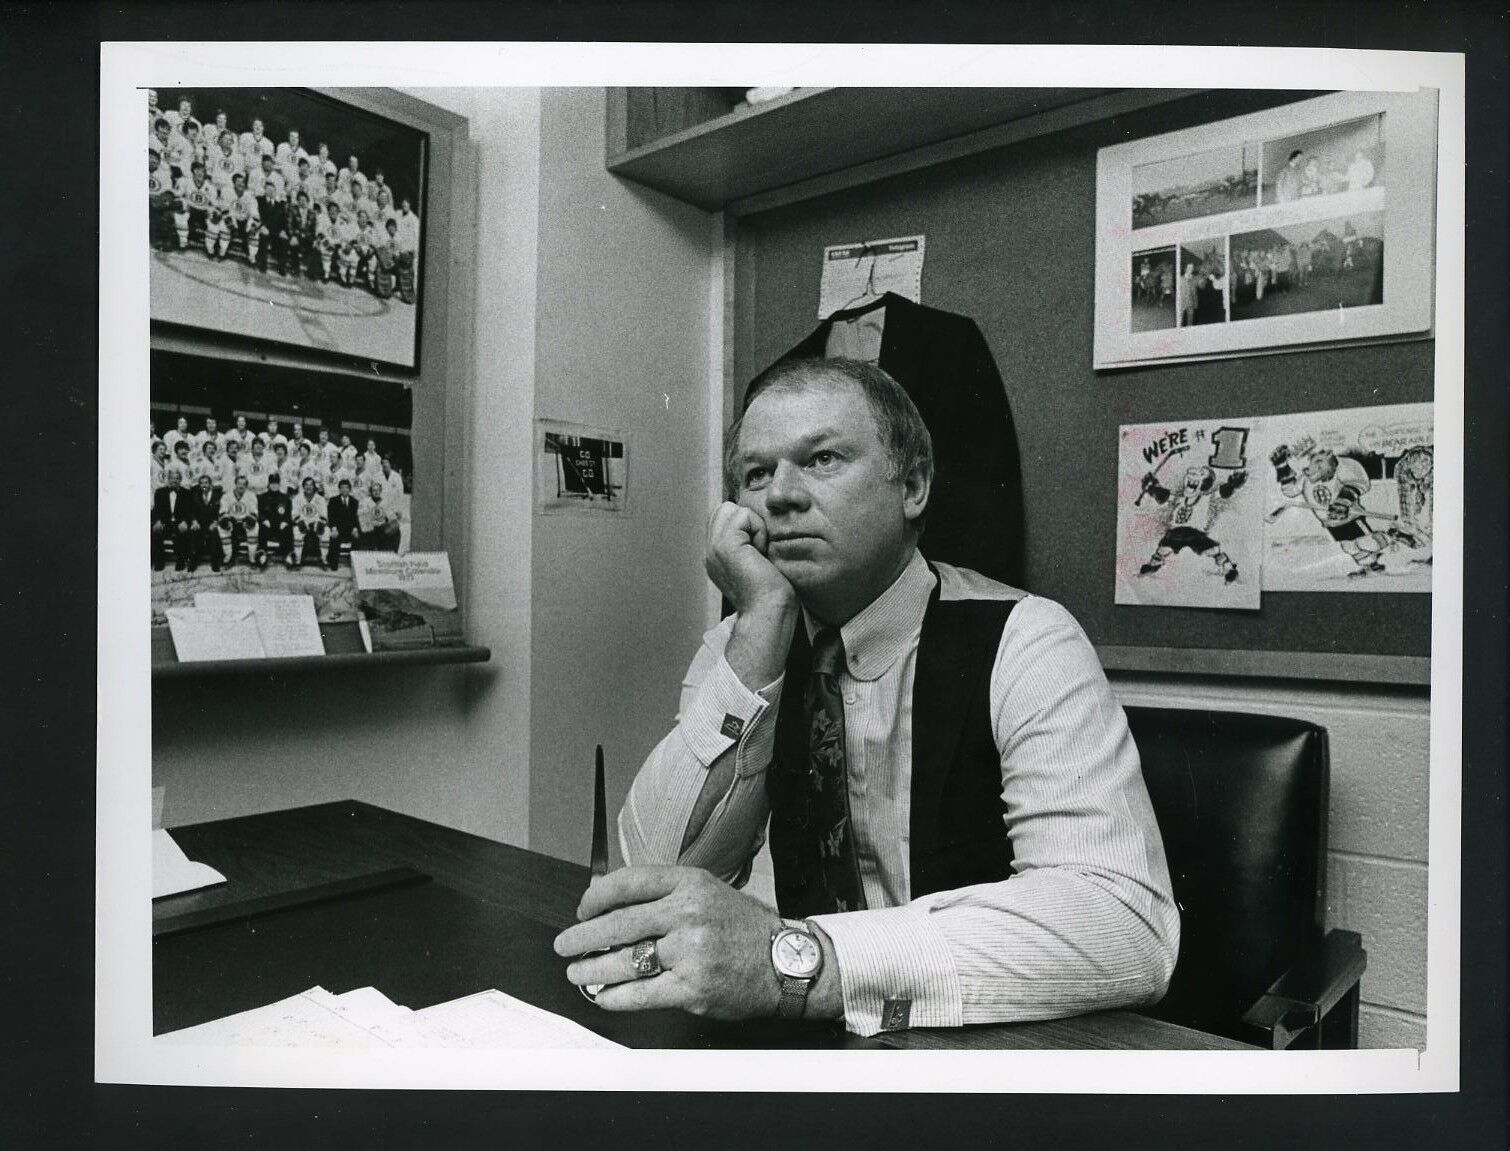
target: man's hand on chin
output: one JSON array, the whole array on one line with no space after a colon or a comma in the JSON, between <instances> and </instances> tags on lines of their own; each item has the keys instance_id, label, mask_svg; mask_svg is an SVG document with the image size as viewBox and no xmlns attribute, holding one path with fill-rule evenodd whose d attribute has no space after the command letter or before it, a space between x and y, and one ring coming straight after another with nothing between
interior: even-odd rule
<instances>
[{"instance_id":1,"label":"man's hand on chin","mask_svg":"<svg viewBox=\"0 0 1510 1151\"><path fill-rule=\"evenodd\" d=\"M769 954L772 935L784 926L781 917L765 904L728 886L702 869L670 866L627 867L592 882L578 907L579 922L556 937L554 950L564 957L583 956L598 949L615 948L611 953L575 959L566 974L576 984L606 984L595 999L600 1008L617 1011L675 1007L700 1016L729 1020L775 1016L781 988ZM661 974L638 978L630 951L634 942L654 939ZM820 1016L810 998L808 1017L831 1017L829 1011Z\"/></svg>"}]
</instances>

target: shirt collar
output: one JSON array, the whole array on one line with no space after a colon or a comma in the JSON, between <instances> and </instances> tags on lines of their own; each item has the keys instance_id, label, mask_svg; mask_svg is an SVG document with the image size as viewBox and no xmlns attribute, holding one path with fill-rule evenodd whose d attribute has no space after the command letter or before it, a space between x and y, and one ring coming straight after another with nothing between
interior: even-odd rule
<instances>
[{"instance_id":1,"label":"shirt collar","mask_svg":"<svg viewBox=\"0 0 1510 1151\"><path fill-rule=\"evenodd\" d=\"M931 594L937 581L920 552L914 550L912 557L897 579L874 600L841 627L848 673L855 680L870 681L878 679L903 655L919 634ZM820 626L804 608L804 618L810 639Z\"/></svg>"}]
</instances>

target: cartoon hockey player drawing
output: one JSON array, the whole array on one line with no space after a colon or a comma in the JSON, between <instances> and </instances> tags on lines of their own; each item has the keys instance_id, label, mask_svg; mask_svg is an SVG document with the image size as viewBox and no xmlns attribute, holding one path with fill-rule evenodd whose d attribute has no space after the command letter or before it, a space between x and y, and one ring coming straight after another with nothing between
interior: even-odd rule
<instances>
[{"instance_id":1,"label":"cartoon hockey player drawing","mask_svg":"<svg viewBox=\"0 0 1510 1151\"><path fill-rule=\"evenodd\" d=\"M1389 532L1392 541L1411 548L1430 549L1432 541L1433 487L1434 458L1432 447L1418 445L1407 449L1397 461L1394 469L1400 512ZM1411 563L1429 565L1433 562L1429 549L1425 556L1411 559Z\"/></svg>"},{"instance_id":2,"label":"cartoon hockey player drawing","mask_svg":"<svg viewBox=\"0 0 1510 1151\"><path fill-rule=\"evenodd\" d=\"M1166 509L1167 527L1150 559L1140 567L1139 576L1147 576L1160 571L1170 559L1186 548L1198 556L1208 556L1214 561L1216 573L1228 584L1239 578L1239 569L1210 533L1211 527L1233 495L1247 480L1247 471L1241 469L1231 472L1227 478L1218 482L1215 470L1210 466L1202 464L1187 468L1178 491L1172 492L1159 482L1153 470L1142 478L1142 492Z\"/></svg>"},{"instance_id":3,"label":"cartoon hockey player drawing","mask_svg":"<svg viewBox=\"0 0 1510 1151\"><path fill-rule=\"evenodd\" d=\"M1347 574L1351 580L1386 571L1380 556L1392 543L1389 533L1373 528L1369 518L1385 518L1364 508L1361 501L1372 484L1362 464L1348 456L1339 456L1330 449L1317 449L1314 439L1306 435L1291 445L1279 444L1270 455L1282 493L1292 499L1271 510L1265 518L1272 523L1288 508L1308 509L1357 566ZM1302 475L1294 470L1299 463Z\"/></svg>"}]
</instances>

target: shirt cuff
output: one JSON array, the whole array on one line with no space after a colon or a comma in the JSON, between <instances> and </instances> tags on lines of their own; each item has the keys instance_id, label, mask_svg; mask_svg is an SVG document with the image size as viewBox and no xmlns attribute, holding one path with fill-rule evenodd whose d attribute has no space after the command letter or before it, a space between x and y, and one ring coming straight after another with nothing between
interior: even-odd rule
<instances>
[{"instance_id":1,"label":"shirt cuff","mask_svg":"<svg viewBox=\"0 0 1510 1151\"><path fill-rule=\"evenodd\" d=\"M778 679L758 692L752 692L743 684L722 654L680 719L681 734L688 748L706 769L732 747L741 744L735 773L741 777L760 774L768 766L774 744L774 724L758 722L779 698L782 679Z\"/></svg>"},{"instance_id":2,"label":"shirt cuff","mask_svg":"<svg viewBox=\"0 0 1510 1151\"><path fill-rule=\"evenodd\" d=\"M858 1035L869 1036L881 1031L917 1027L958 1027L962 1021L962 991L954 959L941 932L930 922L927 910L906 906L812 916L809 921L823 929L832 942L839 968L846 1029Z\"/></svg>"}]
</instances>

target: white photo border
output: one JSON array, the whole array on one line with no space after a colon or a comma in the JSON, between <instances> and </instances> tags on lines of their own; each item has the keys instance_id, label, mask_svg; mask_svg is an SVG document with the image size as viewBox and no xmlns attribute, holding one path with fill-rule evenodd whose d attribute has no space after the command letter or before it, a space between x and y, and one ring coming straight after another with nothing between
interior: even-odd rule
<instances>
[{"instance_id":1,"label":"white photo border","mask_svg":"<svg viewBox=\"0 0 1510 1151\"><path fill-rule=\"evenodd\" d=\"M192 42L102 43L101 114L99 543L95 1075L98 1082L305 1087L881 1092L906 1091L1150 1094L1306 1094L1456 1091L1459 1085L1462 782L1463 368L1465 221L1465 59L1463 54L1282 48L1055 45L882 45L344 42ZM150 900L151 698L148 637L140 607L147 595L148 540L135 510L146 506L149 480L136 452L148 398L146 215L137 199L113 192L139 184L141 88L155 83L212 84L231 76L311 86L496 87L505 75L511 85L782 84L1142 88L1152 73L1172 87L1241 88L1240 78L1263 76L1277 89L1439 92L1435 345L1438 542L1433 599L1426 1049L1288 1052L966 1051L951 1052L647 1051L603 1052L413 1051L173 1050L152 1041Z\"/></svg>"}]
</instances>

